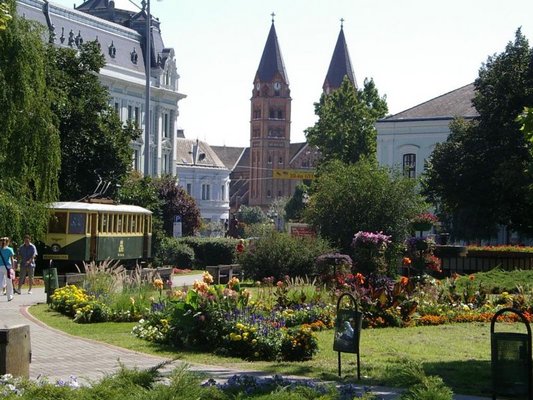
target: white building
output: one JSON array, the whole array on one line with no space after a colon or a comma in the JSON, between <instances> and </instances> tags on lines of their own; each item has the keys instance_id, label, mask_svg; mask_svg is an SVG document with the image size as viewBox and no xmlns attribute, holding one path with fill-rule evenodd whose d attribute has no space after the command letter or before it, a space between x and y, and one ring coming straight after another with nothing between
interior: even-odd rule
<instances>
[{"instance_id":1,"label":"white building","mask_svg":"<svg viewBox=\"0 0 533 400\"><path fill-rule=\"evenodd\" d=\"M376 122L377 134L377 152L378 162L382 165L399 168L406 176L413 177L419 176L423 172L426 159L430 156L436 144L445 141L450 133L449 124L457 117L471 119L479 115L471 103L474 96L474 85L470 84L393 115Z\"/></svg>"},{"instance_id":2,"label":"white building","mask_svg":"<svg viewBox=\"0 0 533 400\"><path fill-rule=\"evenodd\" d=\"M146 14L144 9L138 12L116 9L112 0L87 0L73 10L42 0L17 0L18 14L41 23L48 29L49 42L57 46L76 49L84 42L98 40L107 64L100 70L100 80L108 89L111 97L110 102L119 115L122 121L132 120L144 131L146 114L145 105L145 62L144 53ZM146 146L144 133L135 141L131 143L134 153L132 163L135 170L144 172L144 153L149 148L149 175L156 176L167 173L175 176L178 106L178 102L186 96L178 92L178 79L174 50L164 46L161 34L159 21L152 17L151 54L151 66L150 76L151 88L150 111L150 144Z\"/></svg>"},{"instance_id":3,"label":"white building","mask_svg":"<svg viewBox=\"0 0 533 400\"><path fill-rule=\"evenodd\" d=\"M177 138L177 170L179 185L183 187L196 201L205 225L212 231L225 232L225 224L229 219L229 193L230 171L219 158L217 154L207 143L197 140Z\"/></svg>"}]
</instances>

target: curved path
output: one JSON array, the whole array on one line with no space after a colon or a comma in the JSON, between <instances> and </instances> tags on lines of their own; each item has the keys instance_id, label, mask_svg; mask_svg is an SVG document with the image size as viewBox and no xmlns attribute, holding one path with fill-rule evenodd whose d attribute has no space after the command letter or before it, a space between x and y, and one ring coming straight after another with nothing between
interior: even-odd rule
<instances>
[{"instance_id":1,"label":"curved path","mask_svg":"<svg viewBox=\"0 0 533 400\"><path fill-rule=\"evenodd\" d=\"M0 329L4 329L18 325L29 325L32 354L32 361L30 365L30 378L36 379L43 376L47 377L51 382L60 379L66 380L71 376L77 377L80 382L88 382L96 380L119 369L119 363L129 367L148 368L170 359L145 354L90 340L70 335L47 326L34 318L28 313L27 308L32 305L46 302L46 296L43 288L34 288L32 295L27 294L27 289L23 289L21 296L16 294L13 301L7 303L7 297L0 295ZM204 372L212 376L217 382L226 380L233 375L244 372L216 366L204 365L189 365L189 369ZM373 392L380 395L381 399L398 399L398 390L379 387L371 387ZM174 287L192 283L201 276L184 276L173 279ZM453 399L460 400L480 400L483 398L457 395ZM253 371L246 371L245 373L260 376L265 376L263 372ZM166 369L181 365L181 361L175 361Z\"/></svg>"}]
</instances>

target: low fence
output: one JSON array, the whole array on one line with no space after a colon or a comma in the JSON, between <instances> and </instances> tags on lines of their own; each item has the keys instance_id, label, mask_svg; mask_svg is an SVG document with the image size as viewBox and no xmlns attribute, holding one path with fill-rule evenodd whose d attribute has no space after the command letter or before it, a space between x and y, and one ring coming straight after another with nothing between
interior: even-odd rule
<instances>
[{"instance_id":1,"label":"low fence","mask_svg":"<svg viewBox=\"0 0 533 400\"><path fill-rule=\"evenodd\" d=\"M525 252L508 252L486 251L471 251L465 256L448 256L444 255L440 257L442 262L441 268L446 275L451 275L452 273L467 274L479 272L485 272L497 267L506 270L512 270L516 269L529 270L533 270L533 254Z\"/></svg>"}]
</instances>

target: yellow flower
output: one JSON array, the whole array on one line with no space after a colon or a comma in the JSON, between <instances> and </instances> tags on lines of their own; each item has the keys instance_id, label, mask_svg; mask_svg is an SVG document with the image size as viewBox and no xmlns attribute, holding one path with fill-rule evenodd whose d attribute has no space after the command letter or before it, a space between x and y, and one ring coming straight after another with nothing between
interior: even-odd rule
<instances>
[{"instance_id":1,"label":"yellow flower","mask_svg":"<svg viewBox=\"0 0 533 400\"><path fill-rule=\"evenodd\" d=\"M155 288L160 290L163 289L164 285L162 279L155 279L153 282L153 284Z\"/></svg>"},{"instance_id":2,"label":"yellow flower","mask_svg":"<svg viewBox=\"0 0 533 400\"><path fill-rule=\"evenodd\" d=\"M231 290L232 289L240 283L239 279L236 277L232 277L230 281L228 282L228 286Z\"/></svg>"},{"instance_id":3,"label":"yellow flower","mask_svg":"<svg viewBox=\"0 0 533 400\"><path fill-rule=\"evenodd\" d=\"M214 281L213 277L212 276L209 272L205 271L202 275L202 279L204 283L208 284L212 284Z\"/></svg>"}]
</instances>

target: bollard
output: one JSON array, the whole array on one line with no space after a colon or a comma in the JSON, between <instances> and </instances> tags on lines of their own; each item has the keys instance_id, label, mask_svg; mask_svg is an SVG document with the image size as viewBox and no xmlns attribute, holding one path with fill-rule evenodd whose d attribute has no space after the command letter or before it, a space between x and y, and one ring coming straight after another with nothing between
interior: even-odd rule
<instances>
[{"instance_id":1,"label":"bollard","mask_svg":"<svg viewBox=\"0 0 533 400\"><path fill-rule=\"evenodd\" d=\"M9 374L18 377L29 377L29 365L31 361L31 353L30 330L29 325L18 325L6 328L0 330L0 375Z\"/></svg>"}]
</instances>

